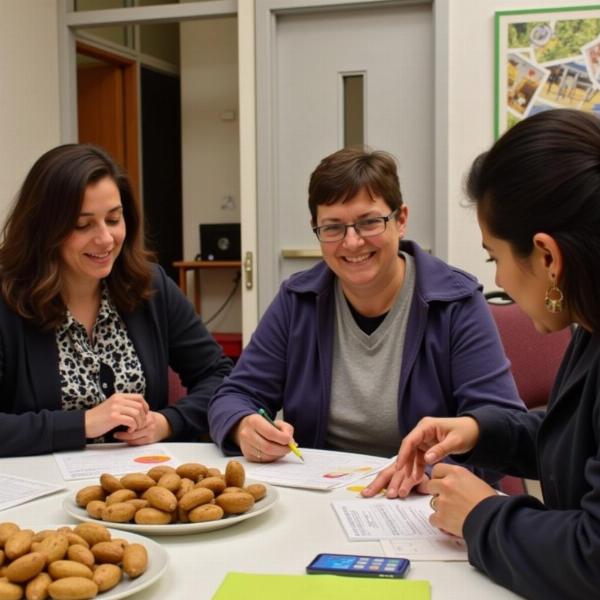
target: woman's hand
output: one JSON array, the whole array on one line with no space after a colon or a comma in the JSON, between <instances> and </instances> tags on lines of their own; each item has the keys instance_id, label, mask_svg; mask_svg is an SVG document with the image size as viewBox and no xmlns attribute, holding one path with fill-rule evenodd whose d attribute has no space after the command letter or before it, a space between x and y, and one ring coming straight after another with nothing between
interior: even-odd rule
<instances>
[{"instance_id":1,"label":"woman's hand","mask_svg":"<svg viewBox=\"0 0 600 600\"><path fill-rule=\"evenodd\" d=\"M459 537L463 537L463 528L465 519L473 508L485 498L495 496L497 492L490 486L467 469L463 467L443 463L435 465L432 471L432 479L425 486L428 492L433 496L432 505L434 511L428 520L435 527Z\"/></svg>"},{"instance_id":2,"label":"woman's hand","mask_svg":"<svg viewBox=\"0 0 600 600\"><path fill-rule=\"evenodd\" d=\"M405 471L405 476L420 480L424 472L424 467L428 464L433 464L440 461L450 454L461 454L470 451L476 444L479 437L479 425L475 419L469 416L453 418L438 418L426 417L420 420L416 427L404 438L401 444L396 462L396 469Z\"/></svg>"},{"instance_id":3,"label":"woman's hand","mask_svg":"<svg viewBox=\"0 0 600 600\"><path fill-rule=\"evenodd\" d=\"M386 497L390 499L407 497L414 487L418 493L425 494L429 493L426 489L426 484L429 480L428 476L424 473L419 480L412 476L407 476L403 470L397 470L396 465L391 465L380 472L374 480L360 492L365 497L370 497L374 496L384 489Z\"/></svg>"},{"instance_id":4,"label":"woman's hand","mask_svg":"<svg viewBox=\"0 0 600 600\"><path fill-rule=\"evenodd\" d=\"M119 431L114 433L114 438L132 445L142 445L157 442L169 438L172 434L172 428L167 418L161 413L153 411L149 411L146 416L146 422L145 426L130 432Z\"/></svg>"},{"instance_id":5,"label":"woman's hand","mask_svg":"<svg viewBox=\"0 0 600 600\"><path fill-rule=\"evenodd\" d=\"M141 394L133 394L115 393L100 404L91 409L85 410L85 438L93 438L98 437L119 426L126 426L128 433L145 427L149 406Z\"/></svg>"},{"instance_id":6,"label":"woman's hand","mask_svg":"<svg viewBox=\"0 0 600 600\"><path fill-rule=\"evenodd\" d=\"M273 462L291 452L288 444L293 440L294 427L287 422L278 420L275 427L259 414L252 414L241 419L232 432L232 439L240 448L244 457L253 462Z\"/></svg>"}]
</instances>

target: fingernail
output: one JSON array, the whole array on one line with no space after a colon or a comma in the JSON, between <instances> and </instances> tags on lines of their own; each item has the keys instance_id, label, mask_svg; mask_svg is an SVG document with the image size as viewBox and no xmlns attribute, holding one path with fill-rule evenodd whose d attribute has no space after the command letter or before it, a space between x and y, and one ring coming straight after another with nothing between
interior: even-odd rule
<instances>
[{"instance_id":1,"label":"fingernail","mask_svg":"<svg viewBox=\"0 0 600 600\"><path fill-rule=\"evenodd\" d=\"M435 453L431 452L427 452L425 455L425 460L428 462L433 462L437 459L437 455Z\"/></svg>"}]
</instances>

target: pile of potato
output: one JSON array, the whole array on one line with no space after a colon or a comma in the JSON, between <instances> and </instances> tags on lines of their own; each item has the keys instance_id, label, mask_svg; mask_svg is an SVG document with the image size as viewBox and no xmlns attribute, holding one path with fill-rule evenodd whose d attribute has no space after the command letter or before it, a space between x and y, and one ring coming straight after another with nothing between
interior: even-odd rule
<instances>
[{"instance_id":1,"label":"pile of potato","mask_svg":"<svg viewBox=\"0 0 600 600\"><path fill-rule=\"evenodd\" d=\"M261 484L252 484L244 487L245 473L242 464L232 459L226 465L225 475L215 468L210 468L198 463L181 464L177 469L169 466L157 466L144 473L132 473L119 478L109 474L103 474L100 478L100 484L84 487L76 494L76 503L85 509L91 517L113 523L159 524L208 522L220 519L225 516L242 514L252 508L255 503L266 495L266 487Z\"/></svg>"},{"instance_id":2,"label":"pile of potato","mask_svg":"<svg viewBox=\"0 0 600 600\"><path fill-rule=\"evenodd\" d=\"M27 600L45 600L49 596L55 600L85 600L93 598L99 593L112 589L122 580L124 573L131 578L136 578L146 571L148 563L148 555L145 547L141 544L129 542L123 539L111 539L111 532L103 524L83 523L73 528L63 526L57 530L44 530L36 533L29 529L21 529L16 523L0 523L0 600L20 600L24 595Z\"/></svg>"}]
</instances>

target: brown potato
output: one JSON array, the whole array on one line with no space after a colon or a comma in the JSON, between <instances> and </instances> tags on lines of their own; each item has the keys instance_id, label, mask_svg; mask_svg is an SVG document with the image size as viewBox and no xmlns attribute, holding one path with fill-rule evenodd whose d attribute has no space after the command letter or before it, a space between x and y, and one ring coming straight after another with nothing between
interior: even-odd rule
<instances>
[{"instance_id":1,"label":"brown potato","mask_svg":"<svg viewBox=\"0 0 600 600\"><path fill-rule=\"evenodd\" d=\"M15 583L23 583L37 576L44 568L46 563L46 559L45 555L39 552L32 552L20 557L9 564L6 569L5 574L9 581Z\"/></svg>"},{"instance_id":2,"label":"brown potato","mask_svg":"<svg viewBox=\"0 0 600 600\"><path fill-rule=\"evenodd\" d=\"M149 506L149 502L145 499L139 498L128 500L125 502L131 504L135 507L136 511L142 508ZM154 488L149 488L152 489Z\"/></svg>"},{"instance_id":3,"label":"brown potato","mask_svg":"<svg viewBox=\"0 0 600 600\"><path fill-rule=\"evenodd\" d=\"M76 502L79 506L84 508L87 504L93 500L99 500L103 501L106 497L106 493L102 486L98 485L93 485L82 488L78 491L76 495Z\"/></svg>"},{"instance_id":4,"label":"brown potato","mask_svg":"<svg viewBox=\"0 0 600 600\"><path fill-rule=\"evenodd\" d=\"M267 488L263 484L255 483L256 484L251 484L245 487L243 491L244 491L250 494L254 497L255 501L258 501L265 497L267 493Z\"/></svg>"},{"instance_id":5,"label":"brown potato","mask_svg":"<svg viewBox=\"0 0 600 600\"><path fill-rule=\"evenodd\" d=\"M19 585L5 581L0 581L0 600L20 600L23 596L23 588Z\"/></svg>"},{"instance_id":6,"label":"brown potato","mask_svg":"<svg viewBox=\"0 0 600 600\"><path fill-rule=\"evenodd\" d=\"M148 507L137 510L134 517L135 522L139 524L167 524L171 522L171 514L159 510L151 507Z\"/></svg>"},{"instance_id":7,"label":"brown potato","mask_svg":"<svg viewBox=\"0 0 600 600\"><path fill-rule=\"evenodd\" d=\"M42 541L47 537L51 535L54 535L58 532L55 530L42 530L38 532L35 532L33 537L32 540L32 544L37 542L38 543Z\"/></svg>"},{"instance_id":8,"label":"brown potato","mask_svg":"<svg viewBox=\"0 0 600 600\"><path fill-rule=\"evenodd\" d=\"M157 482L164 474L169 472L173 473L176 471L173 467L165 465L159 465L150 469L147 473L148 477L149 476Z\"/></svg>"},{"instance_id":9,"label":"brown potato","mask_svg":"<svg viewBox=\"0 0 600 600\"><path fill-rule=\"evenodd\" d=\"M74 576L60 579L51 583L48 587L48 592L53 600L87 600L95 597L98 592L98 587L94 581L90 578L86 578Z\"/></svg>"},{"instance_id":10,"label":"brown potato","mask_svg":"<svg viewBox=\"0 0 600 600\"><path fill-rule=\"evenodd\" d=\"M246 492L241 492L239 493L234 493L222 494L216 497L215 502L223 509L226 514L241 514L252 508L255 502L254 497L250 494Z\"/></svg>"},{"instance_id":11,"label":"brown potato","mask_svg":"<svg viewBox=\"0 0 600 600\"><path fill-rule=\"evenodd\" d=\"M124 523L132 520L136 511L136 507L132 504L128 502L118 502L105 507L101 514L102 520L119 523Z\"/></svg>"},{"instance_id":12,"label":"brown potato","mask_svg":"<svg viewBox=\"0 0 600 600\"><path fill-rule=\"evenodd\" d=\"M173 493L165 487L160 486L160 484L145 491L145 498L149 503L153 507L166 512L173 512L177 507L177 499Z\"/></svg>"},{"instance_id":13,"label":"brown potato","mask_svg":"<svg viewBox=\"0 0 600 600\"><path fill-rule=\"evenodd\" d=\"M107 505L104 501L97 500L93 500L86 505L86 511L92 518L101 519L103 510L105 509Z\"/></svg>"},{"instance_id":14,"label":"brown potato","mask_svg":"<svg viewBox=\"0 0 600 600\"><path fill-rule=\"evenodd\" d=\"M210 476L201 480L195 484L195 488L205 488L209 489L213 492L215 496L222 493L226 486L225 482L223 477L218 476Z\"/></svg>"},{"instance_id":15,"label":"brown potato","mask_svg":"<svg viewBox=\"0 0 600 600\"><path fill-rule=\"evenodd\" d=\"M101 542L91 547L91 551L98 563L108 563L117 564L121 562L124 550L121 543L113 541L106 542Z\"/></svg>"},{"instance_id":16,"label":"brown potato","mask_svg":"<svg viewBox=\"0 0 600 600\"><path fill-rule=\"evenodd\" d=\"M182 478L181 483L176 493L176 497L178 500L189 491L194 488L195 482L190 479L186 478Z\"/></svg>"},{"instance_id":17,"label":"brown potato","mask_svg":"<svg viewBox=\"0 0 600 600\"><path fill-rule=\"evenodd\" d=\"M104 525L95 523L81 523L75 529L75 533L84 539L89 545L91 547L95 544L102 541L109 541L111 537L110 533Z\"/></svg>"},{"instance_id":18,"label":"brown potato","mask_svg":"<svg viewBox=\"0 0 600 600\"><path fill-rule=\"evenodd\" d=\"M4 563L5 555L3 550L0 550L0 567Z\"/></svg>"},{"instance_id":19,"label":"brown potato","mask_svg":"<svg viewBox=\"0 0 600 600\"><path fill-rule=\"evenodd\" d=\"M66 532L68 533L64 533L70 545L76 544L86 546L84 547L89 548L89 545L87 541L80 536L73 532Z\"/></svg>"},{"instance_id":20,"label":"brown potato","mask_svg":"<svg viewBox=\"0 0 600 600\"><path fill-rule=\"evenodd\" d=\"M124 488L126 488L138 492L142 492L151 487L157 483L150 477L144 473L131 473L124 476L120 480Z\"/></svg>"},{"instance_id":21,"label":"brown potato","mask_svg":"<svg viewBox=\"0 0 600 600\"><path fill-rule=\"evenodd\" d=\"M234 493L243 492L244 490L243 488L237 487L232 486L232 487L225 487L221 493Z\"/></svg>"},{"instance_id":22,"label":"brown potato","mask_svg":"<svg viewBox=\"0 0 600 600\"><path fill-rule=\"evenodd\" d=\"M207 473L206 477L224 477L224 476L218 468L210 467L208 468L207 469Z\"/></svg>"},{"instance_id":23,"label":"brown potato","mask_svg":"<svg viewBox=\"0 0 600 600\"><path fill-rule=\"evenodd\" d=\"M95 562L95 558L93 554L88 547L78 544L74 544L68 547L67 556L68 560L79 562L85 565L90 568L94 567Z\"/></svg>"},{"instance_id":24,"label":"brown potato","mask_svg":"<svg viewBox=\"0 0 600 600\"><path fill-rule=\"evenodd\" d=\"M30 552L32 542L34 533L32 530L27 529L17 531L10 535L6 540L4 546L4 552L6 557L10 560L14 560Z\"/></svg>"},{"instance_id":25,"label":"brown potato","mask_svg":"<svg viewBox=\"0 0 600 600\"><path fill-rule=\"evenodd\" d=\"M186 511L189 511L197 506L207 503L214 499L214 494L210 489L197 487L184 495L178 502L179 507Z\"/></svg>"},{"instance_id":26,"label":"brown potato","mask_svg":"<svg viewBox=\"0 0 600 600\"><path fill-rule=\"evenodd\" d=\"M4 545L9 536L20 530L20 527L16 524L12 522L4 522L0 524L0 549L4 548Z\"/></svg>"},{"instance_id":27,"label":"brown potato","mask_svg":"<svg viewBox=\"0 0 600 600\"><path fill-rule=\"evenodd\" d=\"M222 519L224 515L224 510L219 506L215 504L205 504L196 507L190 511L189 510L188 517L190 522L204 522Z\"/></svg>"},{"instance_id":28,"label":"brown potato","mask_svg":"<svg viewBox=\"0 0 600 600\"><path fill-rule=\"evenodd\" d=\"M111 474L105 473L100 476L100 484L106 493L107 494L111 494L119 490L123 489L123 485L119 479Z\"/></svg>"},{"instance_id":29,"label":"brown potato","mask_svg":"<svg viewBox=\"0 0 600 600\"><path fill-rule=\"evenodd\" d=\"M122 580L122 571L120 567L114 564L103 564L98 566L93 575L93 580L98 587L98 592L103 592L113 588Z\"/></svg>"},{"instance_id":30,"label":"brown potato","mask_svg":"<svg viewBox=\"0 0 600 600\"><path fill-rule=\"evenodd\" d=\"M49 564L57 560L63 559L68 549L69 543L66 534L54 532L53 534L48 536L37 545L37 551L43 554L46 558L46 563Z\"/></svg>"},{"instance_id":31,"label":"brown potato","mask_svg":"<svg viewBox=\"0 0 600 600\"><path fill-rule=\"evenodd\" d=\"M243 465L239 462L235 460L229 460L226 466L225 475L225 480L227 487L238 487L243 488L245 481L245 471Z\"/></svg>"},{"instance_id":32,"label":"brown potato","mask_svg":"<svg viewBox=\"0 0 600 600\"><path fill-rule=\"evenodd\" d=\"M123 555L123 571L132 578L138 577L140 575L145 572L148 562L148 557L146 549L142 544L132 543L127 546Z\"/></svg>"},{"instance_id":33,"label":"brown potato","mask_svg":"<svg viewBox=\"0 0 600 600\"><path fill-rule=\"evenodd\" d=\"M48 595L48 587L52 580L46 571L40 573L26 584L25 593L26 600L45 600Z\"/></svg>"},{"instance_id":34,"label":"brown potato","mask_svg":"<svg viewBox=\"0 0 600 600\"><path fill-rule=\"evenodd\" d=\"M59 579L73 577L81 577L91 579L92 577L92 570L87 566L79 562L70 560L60 560L52 563L48 566L48 573L54 580Z\"/></svg>"},{"instance_id":35,"label":"brown potato","mask_svg":"<svg viewBox=\"0 0 600 600\"><path fill-rule=\"evenodd\" d=\"M199 463L186 463L177 467L176 471L178 475L183 478L188 478L195 482L201 477L202 478L206 477L208 472L207 467Z\"/></svg>"},{"instance_id":36,"label":"brown potato","mask_svg":"<svg viewBox=\"0 0 600 600\"><path fill-rule=\"evenodd\" d=\"M128 500L136 499L138 497L136 492L130 489L122 489L112 493L106 499L106 506L116 503L124 502Z\"/></svg>"},{"instance_id":37,"label":"brown potato","mask_svg":"<svg viewBox=\"0 0 600 600\"><path fill-rule=\"evenodd\" d=\"M158 480L157 485L165 488L174 493L179 489L181 482L181 477L175 472L167 473Z\"/></svg>"}]
</instances>

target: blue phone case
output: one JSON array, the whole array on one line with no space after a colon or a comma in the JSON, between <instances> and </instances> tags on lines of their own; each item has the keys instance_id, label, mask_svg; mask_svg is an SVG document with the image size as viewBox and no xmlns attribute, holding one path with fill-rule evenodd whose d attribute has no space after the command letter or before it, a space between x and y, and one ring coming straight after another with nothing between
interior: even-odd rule
<instances>
[{"instance_id":1,"label":"blue phone case","mask_svg":"<svg viewBox=\"0 0 600 600\"><path fill-rule=\"evenodd\" d=\"M352 576L378 577L391 578L399 578L403 577L409 567L410 563L409 559L372 556L333 554L323 553L316 556L314 560L307 566L306 571L310 574L336 574Z\"/></svg>"}]
</instances>

